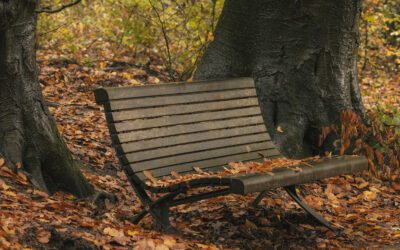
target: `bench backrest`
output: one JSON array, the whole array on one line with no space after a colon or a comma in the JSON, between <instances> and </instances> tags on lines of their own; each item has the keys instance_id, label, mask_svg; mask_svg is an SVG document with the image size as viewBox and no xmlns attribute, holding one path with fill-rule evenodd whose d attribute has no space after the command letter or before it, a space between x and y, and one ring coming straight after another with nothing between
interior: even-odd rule
<instances>
[{"instance_id":1,"label":"bench backrest","mask_svg":"<svg viewBox=\"0 0 400 250\"><path fill-rule=\"evenodd\" d=\"M132 169L141 180L147 179L142 171L149 171L157 178L168 175L173 171L180 173L192 172L197 167L210 171L219 169L234 161L256 161L266 157L274 157L279 156L279 152L271 141L263 121L253 80L249 77L219 81L209 81L190 83L178 83L140 86L134 87L103 88L95 91L96 102L104 105L112 141L122 165Z\"/></svg>"}]
</instances>

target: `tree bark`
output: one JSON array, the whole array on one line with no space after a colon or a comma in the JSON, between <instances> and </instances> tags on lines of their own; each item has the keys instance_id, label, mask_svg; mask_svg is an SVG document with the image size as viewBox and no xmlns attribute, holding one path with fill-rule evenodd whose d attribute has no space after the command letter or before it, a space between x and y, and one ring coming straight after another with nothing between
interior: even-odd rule
<instances>
[{"instance_id":1,"label":"tree bark","mask_svg":"<svg viewBox=\"0 0 400 250\"><path fill-rule=\"evenodd\" d=\"M318 152L315 145L322 127L338 123L341 110L351 109L361 114L363 110L357 80L356 62L358 43L358 22L361 9L361 0L340 0L334 1L322 0L227 0L217 26L214 40L207 49L197 68L195 79L210 79L246 76L252 76L255 80L264 119L270 134L283 153L291 157L302 157Z\"/></svg>"},{"instance_id":2,"label":"tree bark","mask_svg":"<svg viewBox=\"0 0 400 250\"><path fill-rule=\"evenodd\" d=\"M80 171L79 167L75 164L69 151L58 131L54 120L50 114L43 98L37 76L36 54L35 47L36 24L37 16L35 12L38 0L0 0L0 137L0 153L14 164L21 163L30 175L32 182L42 189L51 193L60 190L68 192L80 197L84 197L93 194L93 188L86 180Z\"/></svg>"}]
</instances>

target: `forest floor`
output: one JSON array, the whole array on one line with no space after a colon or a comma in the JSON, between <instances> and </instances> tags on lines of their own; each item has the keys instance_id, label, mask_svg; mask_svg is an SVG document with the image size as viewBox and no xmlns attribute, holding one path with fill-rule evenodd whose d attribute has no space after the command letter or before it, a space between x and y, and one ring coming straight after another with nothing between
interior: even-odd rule
<instances>
[{"instance_id":1,"label":"forest floor","mask_svg":"<svg viewBox=\"0 0 400 250\"><path fill-rule=\"evenodd\" d=\"M248 204L256 197L252 195L245 196L229 195L173 208L171 219L182 235L168 235L155 230L151 218L147 217L137 226L125 220L141 210L141 205L127 181L113 152L102 108L95 104L92 91L99 87L135 84L140 82L153 83L168 80L160 71L156 60L148 66L130 66L124 70L88 68L62 58L58 55L46 50L38 55L41 66L40 79L44 94L57 121L58 126L76 160L80 164L85 175L94 186L117 196L117 204L106 202L103 208L97 207L87 200L80 200L70 195L59 193L50 196L37 190L28 183L24 174L13 174L0 162L0 248L9 249L143 249L313 249L383 249L400 249L400 183L386 182L373 178L367 172L356 175L349 175L331 178L301 187L302 197L315 209L341 229L342 235L337 235L316 223L308 216L280 189L272 190L256 209ZM394 85L382 90L399 96ZM392 98L395 106L399 99Z\"/></svg>"}]
</instances>

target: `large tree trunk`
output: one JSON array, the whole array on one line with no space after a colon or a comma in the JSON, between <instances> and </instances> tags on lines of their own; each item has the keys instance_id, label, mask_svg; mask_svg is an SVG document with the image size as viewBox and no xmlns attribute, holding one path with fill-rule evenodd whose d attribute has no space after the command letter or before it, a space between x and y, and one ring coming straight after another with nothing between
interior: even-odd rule
<instances>
[{"instance_id":1,"label":"large tree trunk","mask_svg":"<svg viewBox=\"0 0 400 250\"><path fill-rule=\"evenodd\" d=\"M86 180L73 160L67 147L57 130L54 120L49 113L43 98L37 76L37 70L35 50L36 15L35 11L37 0L0 0L0 153L13 163L20 163L30 174L34 183L41 188L51 193L60 190L66 191L81 197L87 196L93 193L93 188Z\"/></svg>"},{"instance_id":2,"label":"large tree trunk","mask_svg":"<svg viewBox=\"0 0 400 250\"><path fill-rule=\"evenodd\" d=\"M284 154L293 157L302 157L316 152L313 146L318 139L319 132L322 127L337 123L342 110L351 109L362 114L362 106L357 83L356 61L358 42L358 24L361 0L243 0L226 0L225 5L216 29L215 39L209 46L196 71L195 79L207 79L243 76L251 76L255 78L263 115L268 129L277 145Z\"/></svg>"}]
</instances>

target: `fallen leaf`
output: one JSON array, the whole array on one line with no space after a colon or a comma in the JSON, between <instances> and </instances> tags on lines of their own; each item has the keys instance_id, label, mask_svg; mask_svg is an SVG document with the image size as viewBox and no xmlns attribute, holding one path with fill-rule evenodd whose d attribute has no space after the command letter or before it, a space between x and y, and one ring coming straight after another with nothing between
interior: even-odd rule
<instances>
[{"instance_id":1,"label":"fallen leaf","mask_svg":"<svg viewBox=\"0 0 400 250\"><path fill-rule=\"evenodd\" d=\"M129 236L135 236L139 234L139 231L135 230L134 231L128 230L127 233Z\"/></svg>"},{"instance_id":2,"label":"fallen leaf","mask_svg":"<svg viewBox=\"0 0 400 250\"><path fill-rule=\"evenodd\" d=\"M364 182L360 184L357 186L359 189L362 189L368 186L370 184L368 182Z\"/></svg>"},{"instance_id":3,"label":"fallen leaf","mask_svg":"<svg viewBox=\"0 0 400 250\"><path fill-rule=\"evenodd\" d=\"M363 194L363 198L368 201L372 201L376 199L377 198L377 194L374 192L368 191L364 191Z\"/></svg>"},{"instance_id":4,"label":"fallen leaf","mask_svg":"<svg viewBox=\"0 0 400 250\"><path fill-rule=\"evenodd\" d=\"M170 237L165 237L163 243L165 245L169 247L170 248L171 248L176 244L176 240L174 238Z\"/></svg>"},{"instance_id":5,"label":"fallen leaf","mask_svg":"<svg viewBox=\"0 0 400 250\"><path fill-rule=\"evenodd\" d=\"M119 236L112 237L114 238L111 240L123 246L125 246L130 240L129 238L123 235Z\"/></svg>"},{"instance_id":6,"label":"fallen leaf","mask_svg":"<svg viewBox=\"0 0 400 250\"><path fill-rule=\"evenodd\" d=\"M179 173L175 171L171 171L171 174L174 178L179 179L181 178L179 177L181 177Z\"/></svg>"},{"instance_id":7,"label":"fallen leaf","mask_svg":"<svg viewBox=\"0 0 400 250\"><path fill-rule=\"evenodd\" d=\"M39 229L36 234L36 237L39 242L43 244L47 244L49 241L51 236L51 232L47 231L43 229Z\"/></svg>"},{"instance_id":8,"label":"fallen leaf","mask_svg":"<svg viewBox=\"0 0 400 250\"><path fill-rule=\"evenodd\" d=\"M394 181L391 185L394 190L399 191L400 191L400 183L395 182Z\"/></svg>"},{"instance_id":9,"label":"fallen leaf","mask_svg":"<svg viewBox=\"0 0 400 250\"><path fill-rule=\"evenodd\" d=\"M258 229L257 225L256 225L252 222L250 220L246 219L245 224L246 228L247 228L251 230L256 230Z\"/></svg>"},{"instance_id":10,"label":"fallen leaf","mask_svg":"<svg viewBox=\"0 0 400 250\"><path fill-rule=\"evenodd\" d=\"M119 236L123 236L123 232L117 229L109 227L105 227L107 228L104 228L103 233L110 236L115 237Z\"/></svg>"},{"instance_id":11,"label":"fallen leaf","mask_svg":"<svg viewBox=\"0 0 400 250\"><path fill-rule=\"evenodd\" d=\"M154 183L158 182L157 181L156 177L155 179L154 177L150 171L145 170L144 172L143 170L143 173L145 176L146 177L151 181Z\"/></svg>"},{"instance_id":12,"label":"fallen leaf","mask_svg":"<svg viewBox=\"0 0 400 250\"><path fill-rule=\"evenodd\" d=\"M155 249L156 250L167 250L171 249L167 246L163 244L159 244L161 245L157 245Z\"/></svg>"},{"instance_id":13,"label":"fallen leaf","mask_svg":"<svg viewBox=\"0 0 400 250\"><path fill-rule=\"evenodd\" d=\"M1 227L7 234L13 234L14 235L16 231L16 229L14 228L10 228L4 225Z\"/></svg>"},{"instance_id":14,"label":"fallen leaf","mask_svg":"<svg viewBox=\"0 0 400 250\"><path fill-rule=\"evenodd\" d=\"M193 168L197 173L202 174L205 172L200 168L198 167L193 167Z\"/></svg>"},{"instance_id":15,"label":"fallen leaf","mask_svg":"<svg viewBox=\"0 0 400 250\"><path fill-rule=\"evenodd\" d=\"M27 182L28 179L26 175L24 175L26 174L20 171L18 171L18 176L25 182Z\"/></svg>"},{"instance_id":16,"label":"fallen leaf","mask_svg":"<svg viewBox=\"0 0 400 250\"><path fill-rule=\"evenodd\" d=\"M1 178L0 180L0 189L7 190L10 188L5 182L5 180L4 182Z\"/></svg>"}]
</instances>

